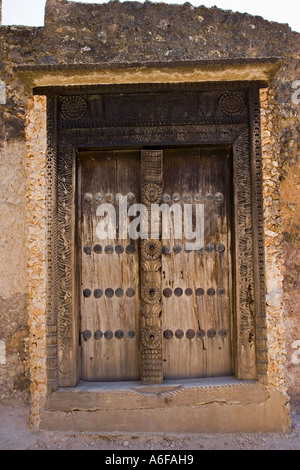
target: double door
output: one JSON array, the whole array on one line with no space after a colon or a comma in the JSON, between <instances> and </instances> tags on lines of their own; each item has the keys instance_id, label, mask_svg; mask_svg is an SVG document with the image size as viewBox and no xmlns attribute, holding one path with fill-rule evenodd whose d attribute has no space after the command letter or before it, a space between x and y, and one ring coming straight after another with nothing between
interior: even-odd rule
<instances>
[{"instance_id":1,"label":"double door","mask_svg":"<svg viewBox=\"0 0 300 470\"><path fill-rule=\"evenodd\" d=\"M231 194L232 190L230 147L180 147L151 151L137 149L86 151L80 153L78 159L78 299L80 323L81 361L81 379L89 381L129 381L141 379L145 382L156 383L164 379L182 379L228 375L232 373L232 242L231 238L232 214Z\"/></svg>"}]
</instances>

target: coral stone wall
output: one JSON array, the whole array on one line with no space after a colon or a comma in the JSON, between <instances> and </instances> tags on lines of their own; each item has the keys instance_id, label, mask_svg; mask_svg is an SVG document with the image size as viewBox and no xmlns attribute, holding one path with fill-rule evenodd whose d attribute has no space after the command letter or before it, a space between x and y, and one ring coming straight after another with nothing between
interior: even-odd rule
<instances>
[{"instance_id":1,"label":"coral stone wall","mask_svg":"<svg viewBox=\"0 0 300 470\"><path fill-rule=\"evenodd\" d=\"M136 66L151 62L158 70L162 63L175 64L180 68L180 63L185 61L269 58L273 56L280 58L281 68L270 81L269 89L261 91L262 148L266 254L267 319L268 323L269 363L268 377L270 386L283 392L287 389L296 410L300 399L300 327L299 323L300 307L300 218L299 132L300 92L300 34L291 31L288 26L269 22L258 17L211 8L175 5L127 2L112 2L100 5L81 4L60 0L47 0L45 26L40 28L7 26L0 27L0 162L0 201L1 207L0 260L0 394L7 396L18 394L25 396L30 390L33 401L33 421L38 421L42 397L45 393L45 207L44 190L46 133L45 122L45 100L41 97L32 98L32 90L13 68L24 65L35 67L72 66L98 64L109 69L117 64L122 68L133 62ZM170 82L177 79L170 76Z\"/></svg>"}]
</instances>

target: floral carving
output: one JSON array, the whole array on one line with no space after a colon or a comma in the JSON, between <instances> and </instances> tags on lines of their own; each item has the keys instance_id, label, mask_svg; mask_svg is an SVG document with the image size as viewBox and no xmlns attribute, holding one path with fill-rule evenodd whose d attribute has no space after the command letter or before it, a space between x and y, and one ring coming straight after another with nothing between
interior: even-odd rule
<instances>
[{"instance_id":1,"label":"floral carving","mask_svg":"<svg viewBox=\"0 0 300 470\"><path fill-rule=\"evenodd\" d=\"M245 108L245 102L244 98L242 94L238 92L230 92L226 91L220 96L219 101L219 107L223 114L230 116L236 116L242 114Z\"/></svg>"},{"instance_id":2,"label":"floral carving","mask_svg":"<svg viewBox=\"0 0 300 470\"><path fill-rule=\"evenodd\" d=\"M156 260L161 256L162 252L162 247L160 241L156 240L146 240L142 242L141 247L141 252L142 256L144 259L152 261L152 260Z\"/></svg>"},{"instance_id":3,"label":"floral carving","mask_svg":"<svg viewBox=\"0 0 300 470\"><path fill-rule=\"evenodd\" d=\"M79 96L69 96L64 98L61 104L61 113L64 118L68 120L79 120L84 118L87 112L88 107L87 102L83 97Z\"/></svg>"},{"instance_id":4,"label":"floral carving","mask_svg":"<svg viewBox=\"0 0 300 470\"><path fill-rule=\"evenodd\" d=\"M159 302L161 298L160 285L159 287L158 283L152 282L145 282L141 287L141 296L143 300L147 303L153 304Z\"/></svg>"},{"instance_id":5,"label":"floral carving","mask_svg":"<svg viewBox=\"0 0 300 470\"><path fill-rule=\"evenodd\" d=\"M162 339L161 329L157 326L147 326L141 329L141 336L142 344L147 348L152 349L156 349L161 347L161 343Z\"/></svg>"},{"instance_id":6,"label":"floral carving","mask_svg":"<svg viewBox=\"0 0 300 470\"><path fill-rule=\"evenodd\" d=\"M142 195L141 199L143 204L149 205L154 204L159 204L161 201L162 195L162 191L161 187L156 184L152 183L151 183L144 185L142 188Z\"/></svg>"}]
</instances>

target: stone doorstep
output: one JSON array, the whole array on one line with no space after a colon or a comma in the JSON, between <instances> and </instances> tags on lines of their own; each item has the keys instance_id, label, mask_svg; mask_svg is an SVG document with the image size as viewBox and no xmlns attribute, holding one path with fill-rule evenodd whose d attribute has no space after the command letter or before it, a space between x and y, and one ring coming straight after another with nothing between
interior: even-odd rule
<instances>
[{"instance_id":1,"label":"stone doorstep","mask_svg":"<svg viewBox=\"0 0 300 470\"><path fill-rule=\"evenodd\" d=\"M143 385L138 382L99 383L81 382L74 388L62 388L47 397L45 410L42 415L41 428L50 430L104 432L250 432L283 430L289 427L289 417L280 393L270 394L266 387L253 380L240 381L232 377L220 377L216 378L180 380L167 380L161 385Z\"/></svg>"}]
</instances>

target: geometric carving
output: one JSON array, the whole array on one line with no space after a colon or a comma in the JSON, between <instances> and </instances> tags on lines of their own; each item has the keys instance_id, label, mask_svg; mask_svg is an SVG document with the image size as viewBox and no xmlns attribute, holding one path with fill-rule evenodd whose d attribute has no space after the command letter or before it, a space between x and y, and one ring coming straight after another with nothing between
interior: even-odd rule
<instances>
[{"instance_id":1,"label":"geometric carving","mask_svg":"<svg viewBox=\"0 0 300 470\"><path fill-rule=\"evenodd\" d=\"M225 92L220 96L219 101L219 107L222 112L226 115L231 116L236 116L242 114L245 108L245 102L242 94L238 92Z\"/></svg>"},{"instance_id":2,"label":"geometric carving","mask_svg":"<svg viewBox=\"0 0 300 470\"><path fill-rule=\"evenodd\" d=\"M247 128L240 135L235 144L236 156L235 162L236 168L236 181L237 185L236 202L236 211L239 222L237 229L238 250L237 254L239 267L239 274L240 280L239 285L241 333L241 344L248 348L255 342L255 323L254 310L253 287L253 263L252 240L252 225L251 202L252 196L251 189L250 163L248 158L249 152L249 134Z\"/></svg>"},{"instance_id":3,"label":"geometric carving","mask_svg":"<svg viewBox=\"0 0 300 470\"><path fill-rule=\"evenodd\" d=\"M87 112L88 106L86 101L83 97L77 96L69 96L65 98L64 98L61 104L61 112L63 117L68 120L78 120L83 119Z\"/></svg>"}]
</instances>

